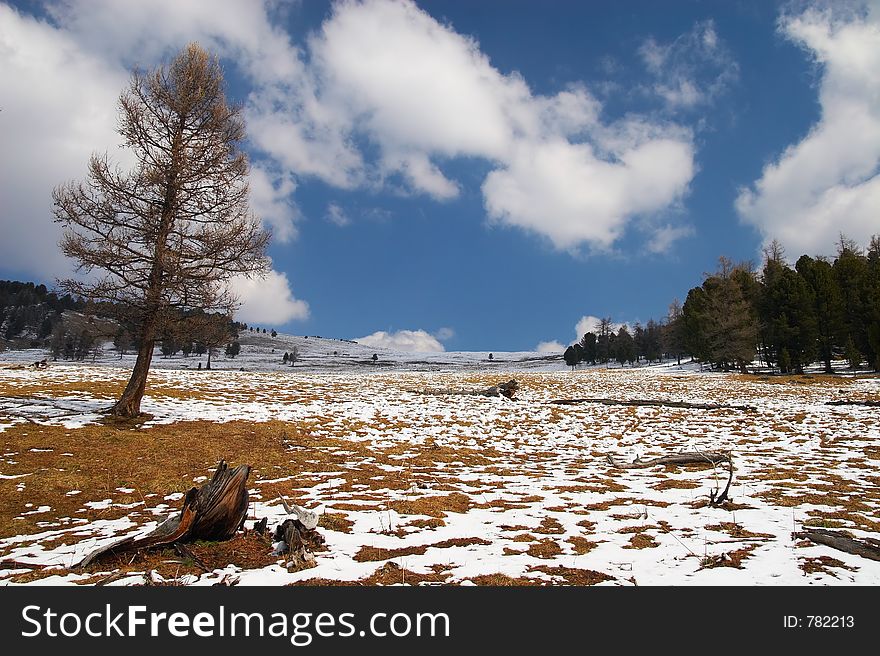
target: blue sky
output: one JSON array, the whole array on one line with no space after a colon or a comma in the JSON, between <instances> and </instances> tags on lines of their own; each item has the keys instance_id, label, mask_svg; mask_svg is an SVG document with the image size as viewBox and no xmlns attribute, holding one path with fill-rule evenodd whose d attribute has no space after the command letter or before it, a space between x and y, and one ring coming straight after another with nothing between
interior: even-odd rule
<instances>
[{"instance_id":1,"label":"blue sky","mask_svg":"<svg viewBox=\"0 0 880 656\"><path fill-rule=\"evenodd\" d=\"M665 2L323 2L146 0L138 3L68 1L0 4L0 86L8 91L0 121L0 213L0 277L46 281L68 274L69 265L55 252L56 230L49 218L53 185L82 176L89 152L115 148L114 105L131 65L154 66L194 39L221 55L232 98L244 105L252 164L252 206L273 230L273 274L263 283L238 282L244 320L299 333L363 339L369 343L425 350L528 350L568 343L598 315L629 323L663 317L672 298L682 299L723 256L758 261L762 244L778 238L791 256L831 252L839 230L864 243L880 226L874 208L880 206L880 10L877 3Z\"/></svg>"}]
</instances>

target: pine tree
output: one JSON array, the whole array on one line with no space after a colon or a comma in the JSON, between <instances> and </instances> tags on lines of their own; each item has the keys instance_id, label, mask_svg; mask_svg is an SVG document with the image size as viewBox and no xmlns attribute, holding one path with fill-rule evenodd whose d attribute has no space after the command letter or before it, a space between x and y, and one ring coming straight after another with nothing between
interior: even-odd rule
<instances>
[{"instance_id":1,"label":"pine tree","mask_svg":"<svg viewBox=\"0 0 880 656\"><path fill-rule=\"evenodd\" d=\"M622 324L617 333L615 341L614 339L615 359L622 365L628 361L632 366L635 362L637 357L636 352L636 344L634 338L629 332L626 326Z\"/></svg>"},{"instance_id":2,"label":"pine tree","mask_svg":"<svg viewBox=\"0 0 880 656\"><path fill-rule=\"evenodd\" d=\"M681 364L682 355L686 352L685 339L685 327L682 314L682 307L678 299L674 299L669 307L666 321L662 329L662 342L664 351L677 359L677 364Z\"/></svg>"},{"instance_id":3,"label":"pine tree","mask_svg":"<svg viewBox=\"0 0 880 656\"><path fill-rule=\"evenodd\" d=\"M596 334L592 332L588 332L584 334L579 342L582 348L583 356L583 361L588 362L591 364L595 365L597 357Z\"/></svg>"},{"instance_id":4,"label":"pine tree","mask_svg":"<svg viewBox=\"0 0 880 656\"><path fill-rule=\"evenodd\" d=\"M817 356L824 364L824 372L832 373L832 361L836 346L842 346L845 340L841 341L844 334L842 302L839 288L831 264L825 260L812 258L804 254L797 262L796 270L812 291L813 307L817 338Z\"/></svg>"},{"instance_id":5,"label":"pine tree","mask_svg":"<svg viewBox=\"0 0 880 656\"><path fill-rule=\"evenodd\" d=\"M784 374L793 369L796 373L803 373L803 367L813 361L817 354L818 329L815 311L815 298L811 288L804 278L786 264L780 255L769 254L764 266L758 313L760 319L765 349L765 359L769 364L778 363ZM782 351L786 352L787 361L783 367Z\"/></svg>"}]
</instances>

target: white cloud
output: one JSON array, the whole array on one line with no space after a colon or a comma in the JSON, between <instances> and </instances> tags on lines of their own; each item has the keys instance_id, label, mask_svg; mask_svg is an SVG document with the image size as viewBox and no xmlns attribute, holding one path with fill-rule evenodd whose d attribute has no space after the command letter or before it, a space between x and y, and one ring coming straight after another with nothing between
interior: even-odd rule
<instances>
[{"instance_id":1,"label":"white cloud","mask_svg":"<svg viewBox=\"0 0 880 656\"><path fill-rule=\"evenodd\" d=\"M539 342L535 348L536 352L544 354L559 354L565 351L566 347L557 341L553 340L554 341L545 341Z\"/></svg>"},{"instance_id":2,"label":"white cloud","mask_svg":"<svg viewBox=\"0 0 880 656\"><path fill-rule=\"evenodd\" d=\"M452 328L448 327L442 327L434 332L434 337L441 341L446 341L451 339L455 336L455 332Z\"/></svg>"},{"instance_id":3,"label":"white cloud","mask_svg":"<svg viewBox=\"0 0 880 656\"><path fill-rule=\"evenodd\" d=\"M597 335L602 318L591 315L583 315L576 323L574 327L574 339L569 344L579 342L588 331ZM562 352L568 347L557 340L541 341L535 349L539 352ZM612 331L617 332L621 326L626 324L612 322L611 327Z\"/></svg>"},{"instance_id":4,"label":"white cloud","mask_svg":"<svg viewBox=\"0 0 880 656\"><path fill-rule=\"evenodd\" d=\"M646 247L649 253L662 254L667 252L675 241L695 235L695 231L693 227L688 225L677 225L665 224L651 230L651 240L647 243Z\"/></svg>"},{"instance_id":5,"label":"white cloud","mask_svg":"<svg viewBox=\"0 0 880 656\"><path fill-rule=\"evenodd\" d=\"M339 227L345 227L351 224L351 220L340 206L335 203L329 203L325 215L326 220Z\"/></svg>"},{"instance_id":6,"label":"white cloud","mask_svg":"<svg viewBox=\"0 0 880 656\"><path fill-rule=\"evenodd\" d=\"M655 78L654 84L650 86L649 91L662 99L669 110L690 109L711 104L739 78L739 68L731 53L718 35L713 20L697 22L691 30L669 43L659 43L653 38L647 39L638 50L647 69Z\"/></svg>"},{"instance_id":7,"label":"white cloud","mask_svg":"<svg viewBox=\"0 0 880 656\"><path fill-rule=\"evenodd\" d=\"M62 0L49 6L50 23L23 16L0 3L0 82L5 91L0 124L15 127L4 131L4 155L0 160L0 191L7 234L21 234L0 245L6 267L63 274L70 266L57 254L57 231L49 222L51 189L59 182L83 177L89 152L115 147L115 102L133 64L148 69L194 39L220 55L251 86L244 105L250 146L257 154L251 177L252 205L281 242L295 238L299 212L292 196L306 177L346 189L405 185L411 191L443 202L458 197L462 186L442 169L454 157L485 159L494 168L481 186L489 220L546 237L559 249L608 249L636 218L662 214L682 199L694 174L692 133L672 124L630 117L610 124L601 122L602 104L584 87L576 84L553 95L535 95L520 74L499 72L473 39L436 20L409 0L353 0L338 2L321 28L304 44L294 44L275 17L276 2L244 0L145 0L136 3L111 0Z\"/></svg>"},{"instance_id":8,"label":"white cloud","mask_svg":"<svg viewBox=\"0 0 880 656\"><path fill-rule=\"evenodd\" d=\"M818 92L821 114L818 121L801 141L788 147L777 160L765 166L761 177L751 187L741 190L735 206L743 221L756 227L767 242L777 238L791 253L830 253L840 231L863 244L879 228L877 209L880 205L880 45L880 8L875 4L865 12L836 15L828 11L808 10L799 15L784 17L780 22L780 31L809 54L821 70Z\"/></svg>"},{"instance_id":9,"label":"white cloud","mask_svg":"<svg viewBox=\"0 0 880 656\"><path fill-rule=\"evenodd\" d=\"M579 341L585 333L589 332L598 333L598 326L601 322L601 318L590 315L585 315L579 319L575 326L575 338Z\"/></svg>"},{"instance_id":10,"label":"white cloud","mask_svg":"<svg viewBox=\"0 0 880 656\"><path fill-rule=\"evenodd\" d=\"M241 301L241 306L235 317L245 322L266 324L278 326L294 320L306 320L309 316L309 307L305 301L294 298L286 273L273 270L264 278L246 278L240 277L233 280L231 286Z\"/></svg>"},{"instance_id":11,"label":"white cloud","mask_svg":"<svg viewBox=\"0 0 880 656\"><path fill-rule=\"evenodd\" d=\"M0 228L4 237L0 242L0 257L5 268L22 270L40 276L69 274L70 265L57 249L61 229L52 222L52 189L57 185L84 175L89 155L96 150L110 149L119 140L115 133L117 97L127 78L125 70L82 51L68 35L46 23L20 14L6 4L0 4L0 87L3 91L0 131L2 138L0 157Z\"/></svg>"},{"instance_id":12,"label":"white cloud","mask_svg":"<svg viewBox=\"0 0 880 656\"><path fill-rule=\"evenodd\" d=\"M297 234L295 222L301 215L293 200L293 194L297 185L291 173L274 170L270 170L260 163L251 167L249 182L250 190L250 207L272 233L273 239L283 243L292 240Z\"/></svg>"},{"instance_id":13,"label":"white cloud","mask_svg":"<svg viewBox=\"0 0 880 656\"><path fill-rule=\"evenodd\" d=\"M120 4L109 0L68 0L49 6L57 25L22 14L0 2L0 88L4 89L0 122L4 145L0 157L0 228L7 237L0 241L0 254L4 267L39 276L69 277L74 266L58 251L59 228L51 220L51 189L69 180L84 179L89 154L106 151L123 167L132 164L131 153L117 149L121 138L115 133L118 97L128 80L132 63L146 69L194 38L227 55L249 53L236 59L256 75L285 78L293 74L297 55L285 36L270 25L261 5L243 0L180 3L170 0ZM297 184L291 175L260 164L253 167L250 181L252 209L261 216L280 242L293 238L298 211L291 198ZM285 275L274 272L257 288L251 283L238 284L238 290L255 294L246 301L243 313L262 317L260 321L283 323L280 317L304 318L308 306L292 297Z\"/></svg>"},{"instance_id":14,"label":"white cloud","mask_svg":"<svg viewBox=\"0 0 880 656\"><path fill-rule=\"evenodd\" d=\"M675 126L630 119L605 126L599 119L601 105L584 87L575 85L552 96L534 95L524 79L516 73L503 74L494 67L475 41L454 31L408 1L368 0L339 3L308 47L317 97L336 120L335 127L365 136L379 148L378 181L396 172L412 190L443 201L459 195L459 184L445 175L439 166L450 158L462 156L483 158L497 165L482 185L485 206L490 220L548 237L558 249L571 249L583 244L600 249L609 249L634 217L662 212L682 198L694 173L692 134Z\"/></svg>"},{"instance_id":15,"label":"white cloud","mask_svg":"<svg viewBox=\"0 0 880 656\"><path fill-rule=\"evenodd\" d=\"M558 249L571 249L585 242L598 249L608 249L622 233L633 216L655 212L671 205L683 196L693 175L693 148L690 143L671 138L657 138L631 142L616 152L616 162L598 156L595 148L587 144L574 144L562 139L522 144L505 168L491 172L482 186L489 217L548 237Z\"/></svg>"},{"instance_id":16,"label":"white cloud","mask_svg":"<svg viewBox=\"0 0 880 656\"><path fill-rule=\"evenodd\" d=\"M435 337L423 330L401 330L393 333L379 331L367 336L355 339L360 344L373 347L405 352L445 352L444 346Z\"/></svg>"}]
</instances>

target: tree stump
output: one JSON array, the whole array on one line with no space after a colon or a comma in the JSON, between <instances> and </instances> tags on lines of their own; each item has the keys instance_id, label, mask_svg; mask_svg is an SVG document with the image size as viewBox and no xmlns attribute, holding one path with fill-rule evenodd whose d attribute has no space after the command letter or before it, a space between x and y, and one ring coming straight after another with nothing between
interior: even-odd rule
<instances>
[{"instance_id":1,"label":"tree stump","mask_svg":"<svg viewBox=\"0 0 880 656\"><path fill-rule=\"evenodd\" d=\"M75 566L85 567L97 558L109 553L117 554L170 545L179 542L198 540L222 541L231 538L243 523L248 507L248 494L246 484L251 468L248 464L230 469L225 461L221 460L211 480L199 488L192 487L186 495L181 512L167 519L151 532L142 537L130 536L93 551Z\"/></svg>"}]
</instances>

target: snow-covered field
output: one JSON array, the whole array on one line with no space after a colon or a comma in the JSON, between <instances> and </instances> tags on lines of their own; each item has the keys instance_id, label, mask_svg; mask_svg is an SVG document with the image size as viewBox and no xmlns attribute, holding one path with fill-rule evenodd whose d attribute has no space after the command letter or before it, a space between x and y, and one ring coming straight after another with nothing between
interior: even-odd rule
<instances>
[{"instance_id":1,"label":"snow-covered field","mask_svg":"<svg viewBox=\"0 0 880 656\"><path fill-rule=\"evenodd\" d=\"M281 584L315 580L469 584L504 583L730 585L880 584L880 563L792 538L805 525L849 530L855 538L880 534L880 412L875 406L827 405L827 401L880 399L880 379L868 377L764 377L701 373L682 366L566 371L560 361L533 354L447 354L414 358L378 352L391 366L371 365L363 347L327 339L293 368L275 362L292 344L264 345L246 344L237 360L217 359L218 370L198 372L185 358L157 359L142 409L154 417L138 431L185 430L194 422L275 422L288 464L276 475L252 461L250 520L268 517L270 527L284 519L279 493L334 520L321 525L328 549L317 553L314 568L290 573L280 561L263 567L236 566L177 578L178 582L207 585L232 572L241 584ZM49 567L34 583L74 583L112 574L112 568L84 573L65 569L87 552L123 534L148 530L179 506L180 493L106 486L103 495L70 488L51 498L28 498L31 477L60 462L77 462L76 432L95 423L129 373L111 354L95 365L52 363L39 370L14 365L39 359L38 352L0 355L0 489L29 501L6 509L31 530L0 536L1 564L0 581L21 581L23 572ZM726 483L726 467L612 468L606 456L630 460L692 450L731 450L736 466L729 502L723 509L707 505L710 491ZM588 397L689 401L737 406L712 410L596 404L554 405L550 400ZM18 449L16 441L53 426L65 426L65 454L50 442ZM513 377L522 385L515 400L458 394L482 388ZM135 572L113 582L117 586L175 574L172 568L159 573ZM190 472L196 485L211 472L206 468ZM320 367L334 353L350 362ZM62 498L66 511L54 510Z\"/></svg>"}]
</instances>

